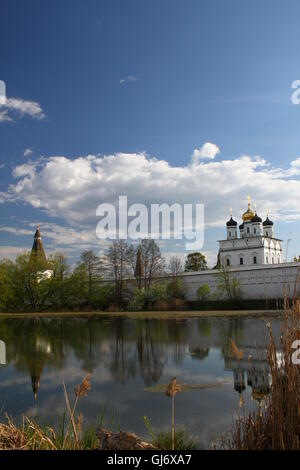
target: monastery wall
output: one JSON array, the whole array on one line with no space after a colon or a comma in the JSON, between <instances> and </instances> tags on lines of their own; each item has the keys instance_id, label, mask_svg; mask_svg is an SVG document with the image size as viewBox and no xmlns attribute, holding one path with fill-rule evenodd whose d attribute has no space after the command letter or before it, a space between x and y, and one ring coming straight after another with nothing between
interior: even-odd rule
<instances>
[{"instance_id":1,"label":"monastery wall","mask_svg":"<svg viewBox=\"0 0 300 470\"><path fill-rule=\"evenodd\" d=\"M262 299L266 300L271 299L283 298L286 291L288 297L293 297L297 276L298 275L297 291L297 296L300 297L300 262L295 262L291 263L286 263L271 265L243 266L229 268L230 277L239 280L242 299ZM181 278L185 291L187 300L197 300L197 289L204 284L208 284L210 291L210 295L216 294L218 285L220 281L220 274L218 270L209 270L193 273L182 273ZM218 298L224 300L228 299L225 292Z\"/></svg>"}]
</instances>

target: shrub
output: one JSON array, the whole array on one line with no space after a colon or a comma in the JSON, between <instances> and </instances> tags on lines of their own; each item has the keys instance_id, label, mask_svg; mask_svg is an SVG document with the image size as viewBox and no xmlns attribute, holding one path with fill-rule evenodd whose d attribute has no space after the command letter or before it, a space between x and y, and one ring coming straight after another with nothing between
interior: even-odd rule
<instances>
[{"instance_id":1,"label":"shrub","mask_svg":"<svg viewBox=\"0 0 300 470\"><path fill-rule=\"evenodd\" d=\"M202 301L203 302L208 300L210 292L210 289L208 285L206 284L202 284L197 290L197 296L198 300Z\"/></svg>"},{"instance_id":2,"label":"shrub","mask_svg":"<svg viewBox=\"0 0 300 470\"><path fill-rule=\"evenodd\" d=\"M166 300L167 296L166 291L166 285L164 284L153 284L150 288L149 290L148 299L149 302L153 303L161 301Z\"/></svg>"},{"instance_id":3,"label":"shrub","mask_svg":"<svg viewBox=\"0 0 300 470\"><path fill-rule=\"evenodd\" d=\"M136 288L133 293L133 297L128 304L128 310L133 311L141 311L145 310L147 301L147 294L145 288L138 289Z\"/></svg>"},{"instance_id":4,"label":"shrub","mask_svg":"<svg viewBox=\"0 0 300 470\"><path fill-rule=\"evenodd\" d=\"M171 299L175 299L173 298L180 299L184 299L185 295L184 296L184 291L181 280L177 278L175 278L167 285L166 289L167 297Z\"/></svg>"}]
</instances>

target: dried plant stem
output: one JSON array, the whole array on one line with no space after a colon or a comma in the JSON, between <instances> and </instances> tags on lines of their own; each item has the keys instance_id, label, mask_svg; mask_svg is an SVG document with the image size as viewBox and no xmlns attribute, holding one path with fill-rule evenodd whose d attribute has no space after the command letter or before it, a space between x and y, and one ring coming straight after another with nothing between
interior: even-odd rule
<instances>
[{"instance_id":1,"label":"dried plant stem","mask_svg":"<svg viewBox=\"0 0 300 470\"><path fill-rule=\"evenodd\" d=\"M172 450L174 450L175 442L175 435L174 418L174 405L175 395L172 395Z\"/></svg>"},{"instance_id":2,"label":"dried plant stem","mask_svg":"<svg viewBox=\"0 0 300 470\"><path fill-rule=\"evenodd\" d=\"M76 445L77 450L79 447L79 443L77 434L75 421L74 419L74 415L78 399L78 396L76 397L72 412L71 408L67 391L65 385L64 381L63 384L63 386L64 396L67 408L69 414L73 432L76 444ZM65 446L66 441L68 433L68 432L67 430L66 434L63 447Z\"/></svg>"}]
</instances>

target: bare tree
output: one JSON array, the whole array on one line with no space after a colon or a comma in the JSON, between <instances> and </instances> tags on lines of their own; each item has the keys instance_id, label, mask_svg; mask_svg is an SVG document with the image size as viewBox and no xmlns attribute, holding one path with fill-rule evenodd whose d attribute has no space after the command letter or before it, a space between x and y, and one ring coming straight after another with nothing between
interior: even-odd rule
<instances>
[{"instance_id":1,"label":"bare tree","mask_svg":"<svg viewBox=\"0 0 300 470\"><path fill-rule=\"evenodd\" d=\"M114 280L115 286L115 294L117 302L120 308L123 302L124 284L124 280L125 276L129 274L130 264L131 266L131 251L126 241L122 240L118 240L113 242L113 243L108 250L107 257L107 262L110 273Z\"/></svg>"},{"instance_id":2,"label":"bare tree","mask_svg":"<svg viewBox=\"0 0 300 470\"><path fill-rule=\"evenodd\" d=\"M148 291L153 277L160 275L163 271L165 263L164 259L162 256L159 248L155 241L151 239L143 239L140 246L140 251L141 255L144 274L144 285L146 290Z\"/></svg>"},{"instance_id":3,"label":"bare tree","mask_svg":"<svg viewBox=\"0 0 300 470\"><path fill-rule=\"evenodd\" d=\"M168 270L174 278L177 278L183 271L183 266L181 260L178 256L174 255L176 256L172 256L169 262L168 269Z\"/></svg>"},{"instance_id":4,"label":"bare tree","mask_svg":"<svg viewBox=\"0 0 300 470\"><path fill-rule=\"evenodd\" d=\"M90 297L94 283L99 281L101 277L102 268L102 264L98 256L95 255L92 250L87 250L81 253L81 261L82 265L85 269L87 275L88 283L88 296Z\"/></svg>"}]
</instances>

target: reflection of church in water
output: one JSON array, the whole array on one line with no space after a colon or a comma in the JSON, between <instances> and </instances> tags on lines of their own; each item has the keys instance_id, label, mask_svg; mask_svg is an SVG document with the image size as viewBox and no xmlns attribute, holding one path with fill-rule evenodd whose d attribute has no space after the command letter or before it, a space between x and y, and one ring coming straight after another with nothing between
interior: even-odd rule
<instances>
[{"instance_id":1,"label":"reflection of church in water","mask_svg":"<svg viewBox=\"0 0 300 470\"><path fill-rule=\"evenodd\" d=\"M250 354L240 360L227 356L224 358L225 364L225 370L233 372L234 388L240 395L245 390L246 384L252 388L251 397L259 402L265 398L269 392L270 388L270 378L269 365L266 357L254 357ZM257 354L256 350L253 354Z\"/></svg>"}]
</instances>

